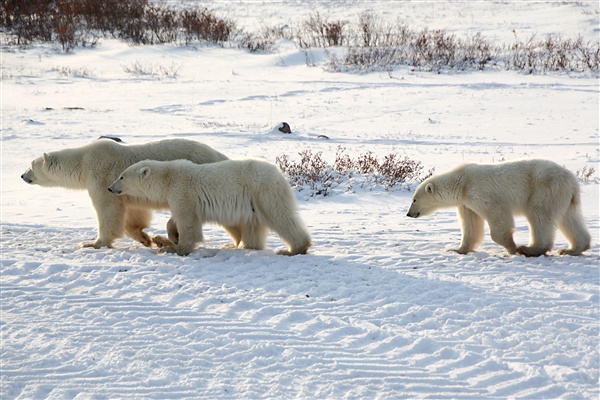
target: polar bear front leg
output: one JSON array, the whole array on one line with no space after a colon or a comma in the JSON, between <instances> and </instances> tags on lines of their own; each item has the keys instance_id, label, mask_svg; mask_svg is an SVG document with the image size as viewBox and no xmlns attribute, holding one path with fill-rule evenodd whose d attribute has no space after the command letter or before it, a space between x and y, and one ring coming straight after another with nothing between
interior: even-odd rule
<instances>
[{"instance_id":1,"label":"polar bear front leg","mask_svg":"<svg viewBox=\"0 0 600 400\"><path fill-rule=\"evenodd\" d=\"M98 224L98 236L95 241L81 242L78 247L92 247L96 249L103 247L112 248L114 240L123 236L125 215L125 207L121 199L111 194L105 190L107 194L95 192L90 189L89 194L96 212Z\"/></svg>"},{"instance_id":2,"label":"polar bear front leg","mask_svg":"<svg viewBox=\"0 0 600 400\"><path fill-rule=\"evenodd\" d=\"M202 223L196 210L181 210L171 207L172 213L172 226L176 227L176 230L178 234L178 241L172 245L168 245L160 248L158 252L176 253L181 256L189 255L195 248L197 243L203 241L202 228ZM180 202L184 205L194 204L193 202L184 201Z\"/></svg>"},{"instance_id":3,"label":"polar bear front leg","mask_svg":"<svg viewBox=\"0 0 600 400\"><path fill-rule=\"evenodd\" d=\"M472 210L465 206L458 206L458 213L459 219L461 226L461 232L462 238L460 247L456 249L449 249L460 254L466 254L475 250L478 245L482 242L484 234L484 219Z\"/></svg>"}]
</instances>

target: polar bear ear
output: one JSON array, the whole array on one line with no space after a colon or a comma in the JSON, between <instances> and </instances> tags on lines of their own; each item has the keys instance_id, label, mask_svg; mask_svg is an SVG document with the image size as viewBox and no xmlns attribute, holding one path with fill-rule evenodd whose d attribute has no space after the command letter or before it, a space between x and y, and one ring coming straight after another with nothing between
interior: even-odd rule
<instances>
[{"instance_id":1,"label":"polar bear ear","mask_svg":"<svg viewBox=\"0 0 600 400\"><path fill-rule=\"evenodd\" d=\"M146 177L150 175L151 171L150 167L146 167L148 166L141 168L139 172L141 176L145 178Z\"/></svg>"},{"instance_id":2,"label":"polar bear ear","mask_svg":"<svg viewBox=\"0 0 600 400\"><path fill-rule=\"evenodd\" d=\"M45 165L46 163L46 168L50 168L53 167L53 159L51 155L47 153L43 153L43 161Z\"/></svg>"},{"instance_id":3,"label":"polar bear ear","mask_svg":"<svg viewBox=\"0 0 600 400\"><path fill-rule=\"evenodd\" d=\"M434 192L434 187L432 183L428 183L425 188L426 193L429 194L433 194Z\"/></svg>"}]
</instances>

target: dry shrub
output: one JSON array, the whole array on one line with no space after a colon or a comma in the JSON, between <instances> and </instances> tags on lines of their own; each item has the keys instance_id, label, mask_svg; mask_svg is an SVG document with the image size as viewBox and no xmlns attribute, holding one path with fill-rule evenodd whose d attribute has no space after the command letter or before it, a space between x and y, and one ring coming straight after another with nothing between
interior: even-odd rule
<instances>
[{"instance_id":1,"label":"dry shrub","mask_svg":"<svg viewBox=\"0 0 600 400\"><path fill-rule=\"evenodd\" d=\"M19 45L28 45L35 41L46 42L58 42L66 52L76 47L96 43L99 37L106 35L119 38L137 44L175 43L183 40L187 44L194 40L212 43L221 44L232 39L235 32L235 25L233 21L218 17L208 10L185 9L181 10L169 7L161 2L151 2L147 0L38 0L34 1L4 0L0 5L0 22L3 35L11 43Z\"/></svg>"},{"instance_id":2,"label":"dry shrub","mask_svg":"<svg viewBox=\"0 0 600 400\"><path fill-rule=\"evenodd\" d=\"M389 70L396 66L404 65L420 70L440 72L444 70L482 70L489 67L499 67L531 73L562 72L587 72L598 73L600 69L600 42L585 42L581 36L574 38L563 38L559 35L551 35L539 41L534 34L526 41L519 40L515 32L515 43L508 45L495 45L484 38L480 33L459 37L441 30L428 30L414 31L402 22L390 23L371 13L364 13L359 16L358 26L346 28L345 44L349 47L342 58L330 53L327 68L334 71L357 72L376 70ZM312 45L319 45L320 41L314 41Z\"/></svg>"},{"instance_id":3,"label":"dry shrub","mask_svg":"<svg viewBox=\"0 0 600 400\"><path fill-rule=\"evenodd\" d=\"M339 180L330 166L326 162L322 160L322 152L314 154L309 150L305 150L299 153L301 158L299 162L290 161L286 154L276 158L276 162L280 169L288 175L290 183L293 187L309 188L313 195L321 195L326 196L330 193L331 189L339 184Z\"/></svg>"},{"instance_id":4,"label":"dry shrub","mask_svg":"<svg viewBox=\"0 0 600 400\"><path fill-rule=\"evenodd\" d=\"M381 160L370 152L361 155L354 159L347 155L344 148L338 147L333 165L323 160L321 152L313 153L309 150L304 150L299 153L301 159L297 162L291 161L287 155L283 155L276 158L276 163L283 172L287 174L291 185L302 190L309 190L311 196L316 195L326 196L331 194L333 188L344 184L351 188L356 184L362 187L367 186L371 188L381 186L385 190L413 181L423 180L432 175L433 170L423 174L423 168L420 162L412 160L407 157L403 158L394 153L388 154Z\"/></svg>"},{"instance_id":5,"label":"dry shrub","mask_svg":"<svg viewBox=\"0 0 600 400\"><path fill-rule=\"evenodd\" d=\"M461 70L470 69L482 69L489 63L493 61L494 48L478 34L461 39L442 30L431 31L427 29L415 32L402 22L390 23L377 16L370 13L364 13L359 16L358 26L349 42L348 50L342 58L332 55L328 67L336 71L357 69L361 71L370 70L389 69L399 65L407 65L417 69L440 72L444 68Z\"/></svg>"},{"instance_id":6,"label":"dry shrub","mask_svg":"<svg viewBox=\"0 0 600 400\"><path fill-rule=\"evenodd\" d=\"M328 59L325 68L334 71L357 72L376 70L389 70L402 65L419 70L440 72L444 70L482 70L490 66L532 73L560 72L597 74L600 70L600 42L587 42L580 36L573 39L554 34L540 40L534 35L523 41L515 33L515 41L511 44L492 44L479 33L460 37L441 30L412 30L403 21L390 22L375 14L366 12L359 15L357 23L325 17L315 10L296 28L290 29L284 33L283 29L265 28L257 33L246 33L237 31L234 20L220 17L205 8L174 8L161 1L137 0L3 0L0 4L0 35L8 44L27 45L37 41L59 43L66 52L77 46L95 45L102 36L112 36L136 44L175 43L205 43L222 45L237 40L237 46L253 52L274 50L276 39L286 37L295 40L306 56L307 65L316 66L309 48L347 47L344 55L339 57L337 52L326 52Z\"/></svg>"},{"instance_id":7,"label":"dry shrub","mask_svg":"<svg viewBox=\"0 0 600 400\"><path fill-rule=\"evenodd\" d=\"M596 171L594 167L588 166L584 166L583 168L577 171L576 172L576 176L579 181L583 183L584 183L596 181L599 179L596 177Z\"/></svg>"},{"instance_id":8,"label":"dry shrub","mask_svg":"<svg viewBox=\"0 0 600 400\"><path fill-rule=\"evenodd\" d=\"M181 18L186 45L195 40L221 44L231 39L234 34L235 28L235 23L231 20L217 17L208 9L199 10L195 9L190 10L186 9L181 11Z\"/></svg>"},{"instance_id":9,"label":"dry shrub","mask_svg":"<svg viewBox=\"0 0 600 400\"><path fill-rule=\"evenodd\" d=\"M180 16L176 10L154 4L146 6L145 13L145 19L147 35L149 38L150 43L171 43L176 42L179 36Z\"/></svg>"},{"instance_id":10,"label":"dry shrub","mask_svg":"<svg viewBox=\"0 0 600 400\"><path fill-rule=\"evenodd\" d=\"M26 1L18 0L6 0L0 3L0 20L4 32L11 32L14 36L14 43L21 45L26 45L36 40L50 41L53 37L54 28L53 19L53 0Z\"/></svg>"},{"instance_id":11,"label":"dry shrub","mask_svg":"<svg viewBox=\"0 0 600 400\"><path fill-rule=\"evenodd\" d=\"M597 72L600 68L600 46L589 42L585 43L581 35L574 39L564 38L559 35L550 35L540 41L534 33L525 41L521 41L514 29L515 42L506 49L507 56L505 62L506 68L520 70L528 73L557 71L574 72L588 70Z\"/></svg>"},{"instance_id":12,"label":"dry shrub","mask_svg":"<svg viewBox=\"0 0 600 400\"><path fill-rule=\"evenodd\" d=\"M329 21L327 17L323 17L319 12L314 12L309 15L307 20L303 21L301 28L296 31L296 38L301 48L318 47L324 48L334 46L341 46L346 44L345 31L345 27L348 22L340 20Z\"/></svg>"},{"instance_id":13,"label":"dry shrub","mask_svg":"<svg viewBox=\"0 0 600 400\"><path fill-rule=\"evenodd\" d=\"M285 37L283 28L270 28L264 27L257 33L243 33L239 40L238 47L250 51L251 53L262 52L270 52L274 50L276 41L284 37Z\"/></svg>"}]
</instances>

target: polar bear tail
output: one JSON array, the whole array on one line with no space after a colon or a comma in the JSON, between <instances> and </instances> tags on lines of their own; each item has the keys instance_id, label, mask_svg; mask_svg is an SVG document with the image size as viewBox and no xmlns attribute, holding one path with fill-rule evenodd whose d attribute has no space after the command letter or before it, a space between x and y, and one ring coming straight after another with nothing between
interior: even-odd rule
<instances>
[{"instance_id":1,"label":"polar bear tail","mask_svg":"<svg viewBox=\"0 0 600 400\"><path fill-rule=\"evenodd\" d=\"M579 255L584 251L590 249L591 245L591 236L586 226L583 215L581 211L581 202L579 188L577 187L573 194L570 204L564 216L558 222L558 227L571 246L567 249L559 249L559 254L566 255Z\"/></svg>"}]
</instances>

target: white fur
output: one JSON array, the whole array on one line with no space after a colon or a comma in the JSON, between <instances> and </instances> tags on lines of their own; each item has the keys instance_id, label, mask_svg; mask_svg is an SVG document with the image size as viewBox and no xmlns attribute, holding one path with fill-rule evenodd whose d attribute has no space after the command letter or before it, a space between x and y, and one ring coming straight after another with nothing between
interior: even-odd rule
<instances>
[{"instance_id":1,"label":"white fur","mask_svg":"<svg viewBox=\"0 0 600 400\"><path fill-rule=\"evenodd\" d=\"M551 250L554 243L555 226L563 233L570 245L570 249L560 249L559 254L579 255L590 247L591 237L587 229L581 212L579 183L573 173L551 161L536 159L532 159L494 164L468 164L460 166L448 172L426 179L415 191L411 205L407 215L414 218L430 214L439 208L457 207L462 230L462 243L457 252L463 254L473 251L483 239L484 227L484 220L488 221L492 240L505 247L509 254L519 253L528 256L540 256ZM530 242L528 246L517 246L513 240L514 224L514 215L523 215L527 218L530 229Z\"/></svg>"},{"instance_id":2,"label":"white fur","mask_svg":"<svg viewBox=\"0 0 600 400\"><path fill-rule=\"evenodd\" d=\"M203 241L202 230L203 223L212 222L223 225L233 239L235 247L251 249L264 249L268 230L274 230L287 245L287 251L280 252L287 255L304 254L311 244L309 234L297 213L295 198L291 189L285 178L276 166L260 160L229 160L211 164L198 165L184 160L164 162L146 160L135 164L126 169L109 189L115 193L141 198L151 203L171 208L173 226L169 227L169 238L173 243L162 242L163 250L185 255L193 251L197 243Z\"/></svg>"},{"instance_id":3,"label":"white fur","mask_svg":"<svg viewBox=\"0 0 600 400\"><path fill-rule=\"evenodd\" d=\"M107 188L127 167L141 160L150 159L164 160L187 159L197 163L209 163L227 159L227 157L208 146L191 140L179 139L164 140L138 145L122 145L110 139L101 139L81 147L66 149L45 154L34 160L22 176L27 183L50 187L61 187L70 189L87 190L97 214L98 226L98 237L94 242L82 242L79 246L99 248L103 246L112 247L113 241L125 234L149 247L152 243L150 237L142 230L150 225L152 214L151 209L158 208L157 204L128 196L117 197L108 192Z\"/></svg>"}]
</instances>

